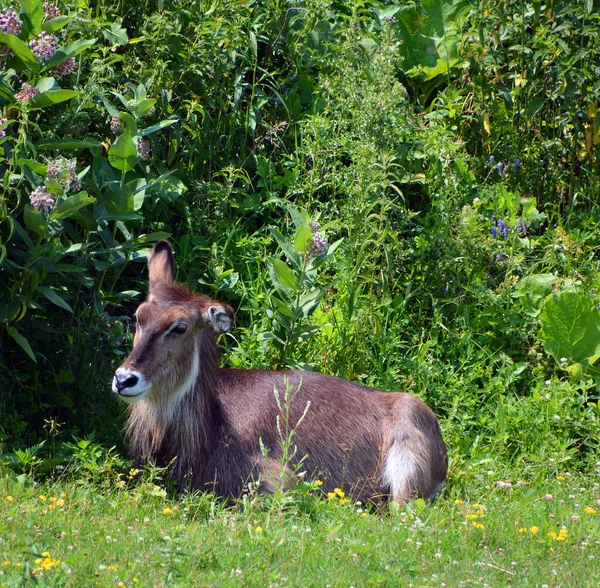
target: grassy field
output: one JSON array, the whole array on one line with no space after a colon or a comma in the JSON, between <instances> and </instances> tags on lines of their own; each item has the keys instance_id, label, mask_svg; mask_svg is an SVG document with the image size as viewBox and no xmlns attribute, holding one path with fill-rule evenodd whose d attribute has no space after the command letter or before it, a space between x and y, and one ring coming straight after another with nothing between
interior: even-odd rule
<instances>
[{"instance_id":1,"label":"grassy field","mask_svg":"<svg viewBox=\"0 0 600 588\"><path fill-rule=\"evenodd\" d=\"M0 586L188 586L192 585L253 586L500 586L592 586L600 584L600 465L591 478L562 472L550 478L519 478L519 472L496 472L467 464L460 472L455 470L447 491L430 506L416 502L402 512L374 511L347 500L342 491L332 499L322 495L314 483L276 497L260 497L225 506L205 495L167 496L164 488L149 481L131 483L122 488L58 480L50 485L2 483L0 510Z\"/></svg>"}]
</instances>

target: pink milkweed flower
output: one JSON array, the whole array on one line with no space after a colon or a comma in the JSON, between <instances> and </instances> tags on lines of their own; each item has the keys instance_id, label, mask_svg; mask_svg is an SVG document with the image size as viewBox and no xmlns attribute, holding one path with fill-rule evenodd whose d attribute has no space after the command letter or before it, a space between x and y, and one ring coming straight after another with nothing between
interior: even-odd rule
<instances>
[{"instance_id":1,"label":"pink milkweed flower","mask_svg":"<svg viewBox=\"0 0 600 588\"><path fill-rule=\"evenodd\" d=\"M12 7L0 11L0 32L17 36L20 34L22 27L22 22L19 17L16 10Z\"/></svg>"},{"instance_id":2,"label":"pink milkweed flower","mask_svg":"<svg viewBox=\"0 0 600 588\"><path fill-rule=\"evenodd\" d=\"M40 211L47 211L53 208L55 203L55 197L51 194L48 191L44 186L41 186L32 191L29 197L32 206L36 209Z\"/></svg>"},{"instance_id":3,"label":"pink milkweed flower","mask_svg":"<svg viewBox=\"0 0 600 588\"><path fill-rule=\"evenodd\" d=\"M58 41L56 37L43 30L38 36L31 40L29 44L33 53L38 60L43 63L48 61L53 57L57 50L58 46Z\"/></svg>"}]
</instances>

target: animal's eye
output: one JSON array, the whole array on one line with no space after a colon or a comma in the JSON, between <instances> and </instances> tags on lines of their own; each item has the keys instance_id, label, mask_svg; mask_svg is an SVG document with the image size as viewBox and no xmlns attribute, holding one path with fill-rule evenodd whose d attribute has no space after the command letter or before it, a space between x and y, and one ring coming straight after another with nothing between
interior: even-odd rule
<instances>
[{"instance_id":1,"label":"animal's eye","mask_svg":"<svg viewBox=\"0 0 600 588\"><path fill-rule=\"evenodd\" d=\"M172 330L171 333L180 334L184 334L187 330L187 324L183 322L179 322Z\"/></svg>"}]
</instances>

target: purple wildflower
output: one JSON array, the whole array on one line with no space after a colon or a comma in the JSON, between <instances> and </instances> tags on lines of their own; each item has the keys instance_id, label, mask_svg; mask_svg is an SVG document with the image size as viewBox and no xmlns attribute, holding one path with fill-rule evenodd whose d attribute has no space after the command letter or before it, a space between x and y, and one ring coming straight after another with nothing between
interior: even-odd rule
<instances>
[{"instance_id":1,"label":"purple wildflower","mask_svg":"<svg viewBox=\"0 0 600 588\"><path fill-rule=\"evenodd\" d=\"M67 191L78 191L81 187L81 183L76 172L76 159L67 160L66 158L62 157L50 162L47 169L47 177L51 178L57 181L61 184L65 186Z\"/></svg>"},{"instance_id":2,"label":"purple wildflower","mask_svg":"<svg viewBox=\"0 0 600 588\"><path fill-rule=\"evenodd\" d=\"M504 223L502 219L499 219L497 223L498 229L502 232L504 225Z\"/></svg>"},{"instance_id":3,"label":"purple wildflower","mask_svg":"<svg viewBox=\"0 0 600 588\"><path fill-rule=\"evenodd\" d=\"M491 155L489 158L489 164L491 168L494 165L495 159L494 155Z\"/></svg>"},{"instance_id":4,"label":"purple wildflower","mask_svg":"<svg viewBox=\"0 0 600 588\"><path fill-rule=\"evenodd\" d=\"M49 2L44 2L43 7L45 15L46 20L50 20L56 18L62 14L59 8L56 4Z\"/></svg>"},{"instance_id":5,"label":"purple wildflower","mask_svg":"<svg viewBox=\"0 0 600 588\"><path fill-rule=\"evenodd\" d=\"M58 75L66 76L74 72L77 66L77 61L75 57L74 57L58 65L53 68L53 72Z\"/></svg>"},{"instance_id":6,"label":"purple wildflower","mask_svg":"<svg viewBox=\"0 0 600 588\"><path fill-rule=\"evenodd\" d=\"M297 78L297 77L295 74L291 76L291 82L295 82Z\"/></svg>"},{"instance_id":7,"label":"purple wildflower","mask_svg":"<svg viewBox=\"0 0 600 588\"><path fill-rule=\"evenodd\" d=\"M518 169L520 163L520 159L518 158L514 159L513 170L515 173Z\"/></svg>"},{"instance_id":8,"label":"purple wildflower","mask_svg":"<svg viewBox=\"0 0 600 588\"><path fill-rule=\"evenodd\" d=\"M19 17L17 11L12 7L4 9L0 13L0 32L17 36L20 34L22 26L22 22Z\"/></svg>"},{"instance_id":9,"label":"purple wildflower","mask_svg":"<svg viewBox=\"0 0 600 588\"><path fill-rule=\"evenodd\" d=\"M498 163L497 166L497 172L499 177L502 177L503 175L503 165L502 163Z\"/></svg>"},{"instance_id":10,"label":"purple wildflower","mask_svg":"<svg viewBox=\"0 0 600 588\"><path fill-rule=\"evenodd\" d=\"M308 248L310 257L322 254L326 252L328 245L328 241L324 234L319 232L313 234L313 238Z\"/></svg>"},{"instance_id":11,"label":"purple wildflower","mask_svg":"<svg viewBox=\"0 0 600 588\"><path fill-rule=\"evenodd\" d=\"M8 123L8 119L3 117L1 118L0 119L0 138L4 138L6 135L6 127Z\"/></svg>"},{"instance_id":12,"label":"purple wildflower","mask_svg":"<svg viewBox=\"0 0 600 588\"><path fill-rule=\"evenodd\" d=\"M310 221L308 225L308 227L313 234L319 231L321 227L320 223L319 222L315 220L316 221Z\"/></svg>"},{"instance_id":13,"label":"purple wildflower","mask_svg":"<svg viewBox=\"0 0 600 588\"><path fill-rule=\"evenodd\" d=\"M31 193L29 197L31 204L34 208L40 211L47 211L53 208L55 201L55 197L47 191L47 190L44 186L40 186Z\"/></svg>"},{"instance_id":14,"label":"purple wildflower","mask_svg":"<svg viewBox=\"0 0 600 588\"><path fill-rule=\"evenodd\" d=\"M525 236L527 232L527 226L525 222L521 219L520 219L518 224L517 225L516 230L517 234Z\"/></svg>"},{"instance_id":15,"label":"purple wildflower","mask_svg":"<svg viewBox=\"0 0 600 588\"><path fill-rule=\"evenodd\" d=\"M496 239L497 235L497 230L495 226L492 226L491 229L491 233L492 239Z\"/></svg>"},{"instance_id":16,"label":"purple wildflower","mask_svg":"<svg viewBox=\"0 0 600 588\"><path fill-rule=\"evenodd\" d=\"M446 282L444 291L445 291L446 294L449 290L449 284L450 283Z\"/></svg>"},{"instance_id":17,"label":"purple wildflower","mask_svg":"<svg viewBox=\"0 0 600 588\"><path fill-rule=\"evenodd\" d=\"M595 296L595 289L593 288L590 289L590 295L589 293L590 299L593 299Z\"/></svg>"},{"instance_id":18,"label":"purple wildflower","mask_svg":"<svg viewBox=\"0 0 600 588\"><path fill-rule=\"evenodd\" d=\"M509 233L509 229L508 225L504 225L502 229L502 235L504 239L507 239Z\"/></svg>"},{"instance_id":19,"label":"purple wildflower","mask_svg":"<svg viewBox=\"0 0 600 588\"><path fill-rule=\"evenodd\" d=\"M37 37L31 40L29 44L33 53L38 60L43 63L48 61L53 57L57 50L58 46L58 41L56 37L43 30Z\"/></svg>"},{"instance_id":20,"label":"purple wildflower","mask_svg":"<svg viewBox=\"0 0 600 588\"><path fill-rule=\"evenodd\" d=\"M40 93L38 89L25 82L21 85L21 91L15 94L15 98L21 103L25 103L32 99Z\"/></svg>"},{"instance_id":21,"label":"purple wildflower","mask_svg":"<svg viewBox=\"0 0 600 588\"><path fill-rule=\"evenodd\" d=\"M503 251L502 251L497 255L496 260L497 261L495 262L500 263L508 259L508 255Z\"/></svg>"},{"instance_id":22,"label":"purple wildflower","mask_svg":"<svg viewBox=\"0 0 600 588\"><path fill-rule=\"evenodd\" d=\"M143 138L138 141L137 146L138 153L140 157L144 160L151 158L151 148L150 143L148 139Z\"/></svg>"},{"instance_id":23,"label":"purple wildflower","mask_svg":"<svg viewBox=\"0 0 600 588\"><path fill-rule=\"evenodd\" d=\"M275 97L274 101L275 105L278 105L280 103L280 99L277 95L277 97Z\"/></svg>"},{"instance_id":24,"label":"purple wildflower","mask_svg":"<svg viewBox=\"0 0 600 588\"><path fill-rule=\"evenodd\" d=\"M116 117L112 117L110 121L110 127L112 132L116 134L120 132L122 128L122 124L121 120L118 116Z\"/></svg>"}]
</instances>

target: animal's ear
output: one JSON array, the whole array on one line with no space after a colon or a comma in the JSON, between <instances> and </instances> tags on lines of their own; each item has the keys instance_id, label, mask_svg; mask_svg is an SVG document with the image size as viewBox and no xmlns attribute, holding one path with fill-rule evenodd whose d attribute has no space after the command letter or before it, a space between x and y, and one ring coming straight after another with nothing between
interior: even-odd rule
<instances>
[{"instance_id":1,"label":"animal's ear","mask_svg":"<svg viewBox=\"0 0 600 588\"><path fill-rule=\"evenodd\" d=\"M202 311L203 318L212 328L217 334L228 332L232 328L234 320L234 313L232 308L225 304L218 303L214 303Z\"/></svg>"},{"instance_id":2,"label":"animal's ear","mask_svg":"<svg viewBox=\"0 0 600 588\"><path fill-rule=\"evenodd\" d=\"M148 260L149 276L150 289L160 284L171 284L174 280L174 276L175 268L173 252L170 243L164 240L161 240L156 243Z\"/></svg>"}]
</instances>

